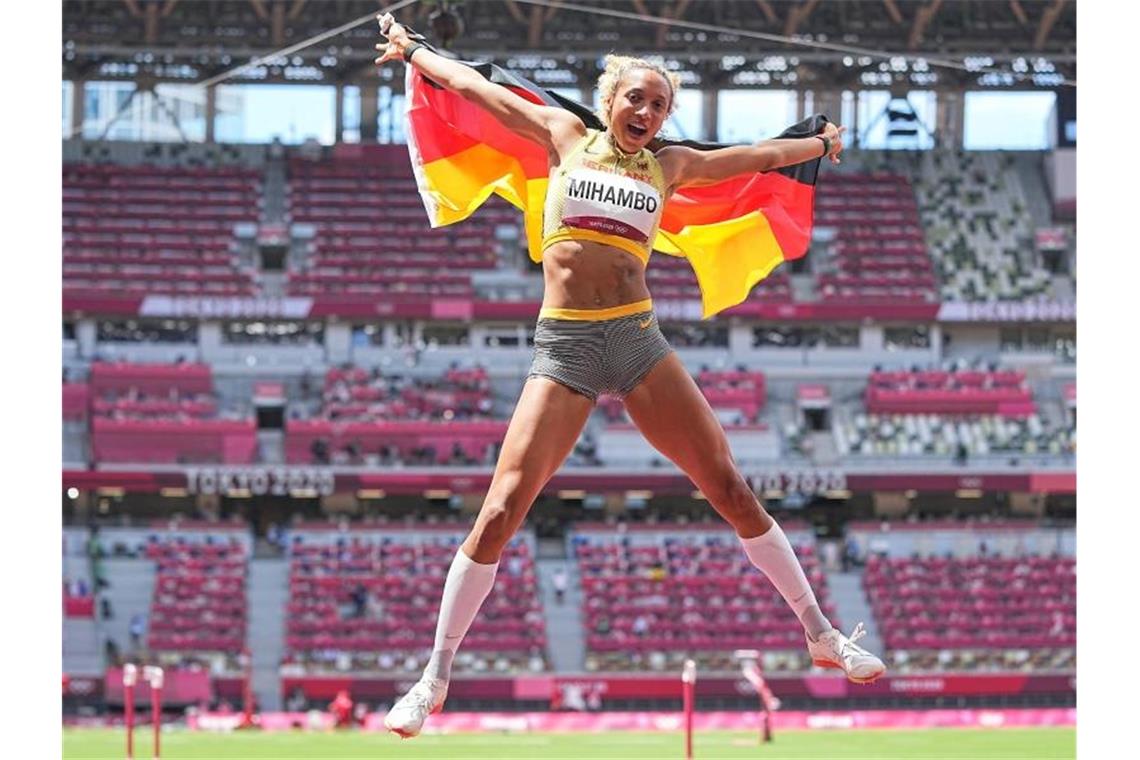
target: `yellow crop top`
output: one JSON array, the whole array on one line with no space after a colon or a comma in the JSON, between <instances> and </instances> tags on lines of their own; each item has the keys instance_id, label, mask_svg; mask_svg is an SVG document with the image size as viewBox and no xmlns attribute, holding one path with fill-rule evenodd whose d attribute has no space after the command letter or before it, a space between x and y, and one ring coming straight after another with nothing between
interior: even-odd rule
<instances>
[{"instance_id":1,"label":"yellow crop top","mask_svg":"<svg viewBox=\"0 0 1140 760\"><path fill-rule=\"evenodd\" d=\"M662 169L653 153L644 148L634 154L624 154L602 131L589 130L554 172L547 190L544 212L542 250L562 240L587 240L613 246L634 255L647 265L662 214L665 192Z\"/></svg>"}]
</instances>

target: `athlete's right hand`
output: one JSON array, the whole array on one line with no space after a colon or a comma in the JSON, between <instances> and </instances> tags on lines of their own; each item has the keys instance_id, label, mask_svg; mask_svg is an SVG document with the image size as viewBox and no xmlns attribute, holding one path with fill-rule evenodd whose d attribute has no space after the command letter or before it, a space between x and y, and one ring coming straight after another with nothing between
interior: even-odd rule
<instances>
[{"instance_id":1,"label":"athlete's right hand","mask_svg":"<svg viewBox=\"0 0 1140 760\"><path fill-rule=\"evenodd\" d=\"M376 65L381 65L390 60L403 59L404 51L411 41L405 28L396 22L390 12L377 17L381 35L386 38L387 42L375 44L375 49L383 51L382 55L374 60Z\"/></svg>"}]
</instances>

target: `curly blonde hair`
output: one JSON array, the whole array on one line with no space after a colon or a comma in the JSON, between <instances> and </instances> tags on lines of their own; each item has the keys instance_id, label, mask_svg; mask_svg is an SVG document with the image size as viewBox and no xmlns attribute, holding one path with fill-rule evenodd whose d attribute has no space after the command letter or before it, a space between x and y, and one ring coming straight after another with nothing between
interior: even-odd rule
<instances>
[{"instance_id":1,"label":"curly blonde hair","mask_svg":"<svg viewBox=\"0 0 1140 760\"><path fill-rule=\"evenodd\" d=\"M681 86L681 79L679 75L666 69L661 65L645 59L628 56L609 54L604 59L605 64L603 73L599 77L597 85L600 95L600 109L598 115L605 124L609 125L609 116L619 84L627 73L633 70L642 69L653 71L663 76L670 85L671 96L667 115L674 112L677 102L677 94Z\"/></svg>"}]
</instances>

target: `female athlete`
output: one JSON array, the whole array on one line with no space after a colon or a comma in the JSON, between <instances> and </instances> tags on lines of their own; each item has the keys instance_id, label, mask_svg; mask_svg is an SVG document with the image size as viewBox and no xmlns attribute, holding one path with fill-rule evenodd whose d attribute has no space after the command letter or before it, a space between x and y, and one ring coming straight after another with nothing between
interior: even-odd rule
<instances>
[{"instance_id":1,"label":"female athlete","mask_svg":"<svg viewBox=\"0 0 1140 760\"><path fill-rule=\"evenodd\" d=\"M867 684L885 671L882 661L854 643L862 634L861 623L850 638L833 628L822 611L785 534L765 510L734 462L724 431L704 396L658 328L644 274L664 204L679 186L722 181L737 174L763 172L824 157L838 164L844 130L829 123L818 137L783 139L706 151L679 146L647 149L674 107L680 78L655 64L636 58L609 56L598 84L605 131L589 130L569 111L535 104L409 38L407 30L387 14L378 19L383 37L377 65L401 58L441 86L486 109L508 129L545 147L551 168L544 212L543 247L544 297L535 332L533 363L508 427L489 489L474 526L453 560L444 586L433 651L422 677L385 717L386 728L406 738L418 735L428 715L440 709L446 697L454 654L493 584L501 552L522 523L536 496L572 450L601 392L622 396L628 415L651 444L680 468L736 532L750 561L770 579L804 625L807 647L815 664L843 670L851 681Z\"/></svg>"}]
</instances>

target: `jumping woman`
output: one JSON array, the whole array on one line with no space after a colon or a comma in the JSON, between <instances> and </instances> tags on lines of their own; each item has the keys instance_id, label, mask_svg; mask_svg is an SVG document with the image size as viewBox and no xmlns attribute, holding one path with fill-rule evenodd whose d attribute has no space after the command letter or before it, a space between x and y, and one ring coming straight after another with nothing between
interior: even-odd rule
<instances>
[{"instance_id":1,"label":"jumping woman","mask_svg":"<svg viewBox=\"0 0 1140 760\"><path fill-rule=\"evenodd\" d=\"M851 681L867 684L886 670L880 659L853 643L863 634L861 623L850 638L835 629L824 615L787 538L739 472L717 416L659 329L644 274L665 203L680 186L722 181L739 174L764 172L825 157L838 164L843 130L830 123L815 137L773 140L706 151L681 146L647 149L676 105L679 77L655 64L638 58L609 55L598 83L604 132L589 129L569 111L535 104L415 41L388 13L379 19L382 53L375 64L401 59L442 87L485 109L509 130L546 148L550 167L542 241L545 290L534 339L534 360L507 430L489 489L474 526L452 561L444 586L432 654L421 678L385 717L386 728L406 738L418 735L428 715L443 708L454 654L493 585L501 553L521 524L539 492L570 453L601 393L620 395L631 419L649 442L683 471L736 533L750 562L769 578L803 624L808 651L815 665L843 670Z\"/></svg>"}]
</instances>

